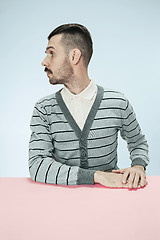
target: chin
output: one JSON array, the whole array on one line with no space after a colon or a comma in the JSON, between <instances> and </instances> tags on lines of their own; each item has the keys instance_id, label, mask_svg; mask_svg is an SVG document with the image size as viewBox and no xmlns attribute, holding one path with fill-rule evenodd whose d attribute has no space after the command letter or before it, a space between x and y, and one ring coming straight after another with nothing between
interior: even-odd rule
<instances>
[{"instance_id":1,"label":"chin","mask_svg":"<svg viewBox=\"0 0 160 240\"><path fill-rule=\"evenodd\" d=\"M54 85L58 83L53 80L49 79L50 84Z\"/></svg>"},{"instance_id":2,"label":"chin","mask_svg":"<svg viewBox=\"0 0 160 240\"><path fill-rule=\"evenodd\" d=\"M50 84L55 85L61 83L56 79L52 79L54 78L50 79L49 80Z\"/></svg>"},{"instance_id":3,"label":"chin","mask_svg":"<svg viewBox=\"0 0 160 240\"><path fill-rule=\"evenodd\" d=\"M50 84L54 85L59 84L63 84L67 81L66 80L62 79L57 79L49 78Z\"/></svg>"}]
</instances>

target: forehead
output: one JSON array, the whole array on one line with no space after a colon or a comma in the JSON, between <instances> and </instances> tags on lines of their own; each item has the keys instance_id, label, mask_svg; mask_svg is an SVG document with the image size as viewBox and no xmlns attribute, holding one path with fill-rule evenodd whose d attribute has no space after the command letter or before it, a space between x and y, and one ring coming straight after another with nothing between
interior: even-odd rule
<instances>
[{"instance_id":1,"label":"forehead","mask_svg":"<svg viewBox=\"0 0 160 240\"><path fill-rule=\"evenodd\" d=\"M57 35L56 35L52 37L51 38L48 43L46 50L51 47L54 47L52 48L56 50L62 48L61 41L62 36L63 35L59 34Z\"/></svg>"}]
</instances>

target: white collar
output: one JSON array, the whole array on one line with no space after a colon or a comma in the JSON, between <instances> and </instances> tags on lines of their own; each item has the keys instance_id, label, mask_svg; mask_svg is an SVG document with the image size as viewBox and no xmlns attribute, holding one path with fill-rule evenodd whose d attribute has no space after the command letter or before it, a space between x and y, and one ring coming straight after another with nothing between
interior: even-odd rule
<instances>
[{"instance_id":1,"label":"white collar","mask_svg":"<svg viewBox=\"0 0 160 240\"><path fill-rule=\"evenodd\" d=\"M84 98L89 100L92 99L95 93L96 91L97 93L97 86L91 79L90 82L86 88L81 92L78 94L74 94L69 91L68 88L64 86L63 90L62 88L63 94L64 94L68 96L70 98L75 98L73 99L80 98Z\"/></svg>"}]
</instances>

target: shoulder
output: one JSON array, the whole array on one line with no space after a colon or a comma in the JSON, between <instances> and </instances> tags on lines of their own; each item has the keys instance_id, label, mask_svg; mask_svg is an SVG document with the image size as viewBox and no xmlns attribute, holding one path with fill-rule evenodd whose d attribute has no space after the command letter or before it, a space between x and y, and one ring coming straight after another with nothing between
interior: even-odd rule
<instances>
[{"instance_id":1,"label":"shoulder","mask_svg":"<svg viewBox=\"0 0 160 240\"><path fill-rule=\"evenodd\" d=\"M44 115L52 114L50 113L53 112L53 108L55 112L58 106L58 104L56 98L56 93L52 93L52 94L45 96L39 99L35 104L34 108Z\"/></svg>"},{"instance_id":2,"label":"shoulder","mask_svg":"<svg viewBox=\"0 0 160 240\"><path fill-rule=\"evenodd\" d=\"M119 98L123 99L121 100L126 100L126 99L125 95L121 92L117 91L118 90L103 87L104 91L104 97L116 98L114 99Z\"/></svg>"},{"instance_id":3,"label":"shoulder","mask_svg":"<svg viewBox=\"0 0 160 240\"><path fill-rule=\"evenodd\" d=\"M125 109L128 103L128 100L123 93L119 92L119 91L107 88L104 88L104 92L102 101L104 105L105 104L115 107L118 107L124 109Z\"/></svg>"},{"instance_id":4,"label":"shoulder","mask_svg":"<svg viewBox=\"0 0 160 240\"><path fill-rule=\"evenodd\" d=\"M56 93L52 93L52 94L45 96L39 99L36 103L36 105L38 105L44 108L45 108L45 106L57 104L56 97Z\"/></svg>"}]
</instances>

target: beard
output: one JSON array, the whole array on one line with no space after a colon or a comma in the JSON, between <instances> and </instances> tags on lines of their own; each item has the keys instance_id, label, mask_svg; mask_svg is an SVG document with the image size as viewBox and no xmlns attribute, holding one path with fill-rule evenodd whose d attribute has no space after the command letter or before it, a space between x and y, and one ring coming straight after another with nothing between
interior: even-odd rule
<instances>
[{"instance_id":1,"label":"beard","mask_svg":"<svg viewBox=\"0 0 160 240\"><path fill-rule=\"evenodd\" d=\"M54 85L59 84L64 84L68 83L72 80L74 75L73 73L73 69L70 63L66 57L61 67L56 70L54 74L50 71L49 72L49 80L50 84Z\"/></svg>"}]
</instances>

